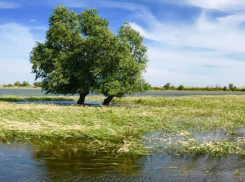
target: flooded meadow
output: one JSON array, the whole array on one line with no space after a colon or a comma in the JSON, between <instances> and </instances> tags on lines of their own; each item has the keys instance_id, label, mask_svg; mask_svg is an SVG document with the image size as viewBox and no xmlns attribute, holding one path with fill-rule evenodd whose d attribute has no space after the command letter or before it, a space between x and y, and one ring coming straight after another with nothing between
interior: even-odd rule
<instances>
[{"instance_id":1,"label":"flooded meadow","mask_svg":"<svg viewBox=\"0 0 245 182\"><path fill-rule=\"evenodd\" d=\"M150 181L164 181L168 182L181 181L245 181L245 112L245 96L197 96L197 92L187 91L189 95L181 91L152 91L131 97L115 100L114 104L121 107L101 107L100 96L90 96L85 107L76 106L76 97L52 96L45 97L39 89L0 89L0 136L1 140L0 147L0 181ZM232 94L243 94L243 92L232 92ZM218 92L208 92L212 94L218 94ZM231 92L221 92L227 94Z\"/></svg>"}]
</instances>

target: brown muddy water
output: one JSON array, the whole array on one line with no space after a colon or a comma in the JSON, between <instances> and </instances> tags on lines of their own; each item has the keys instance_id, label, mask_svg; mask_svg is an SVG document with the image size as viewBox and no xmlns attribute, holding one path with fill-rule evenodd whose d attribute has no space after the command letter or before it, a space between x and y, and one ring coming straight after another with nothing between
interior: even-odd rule
<instances>
[{"instance_id":1,"label":"brown muddy water","mask_svg":"<svg viewBox=\"0 0 245 182\"><path fill-rule=\"evenodd\" d=\"M147 181L151 182L160 181L173 182L182 181L180 182L195 181L202 182L211 181L220 182L245 181L245 159L236 155L219 158L211 158L206 155L196 158L186 156L180 157L175 157L159 152L164 151L164 147L158 147L159 151L147 156L112 155L105 153L100 153L86 152L70 144L66 144L62 146L60 142L54 142L48 145L12 142L10 143L0 143L0 181L58 181L123 181L143 181ZM201 140L207 136L211 139L227 139L227 136L223 134L221 130L207 133L195 134L195 137ZM153 141L145 145L151 146L154 143L160 142L159 137L162 137L162 132L151 133L144 137Z\"/></svg>"}]
</instances>

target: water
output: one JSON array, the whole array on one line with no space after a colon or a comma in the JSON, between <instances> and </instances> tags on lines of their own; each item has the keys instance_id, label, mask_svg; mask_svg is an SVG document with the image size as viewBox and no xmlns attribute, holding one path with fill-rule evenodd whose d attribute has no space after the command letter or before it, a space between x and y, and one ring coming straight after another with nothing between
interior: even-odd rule
<instances>
[{"instance_id":1,"label":"water","mask_svg":"<svg viewBox=\"0 0 245 182\"><path fill-rule=\"evenodd\" d=\"M46 94L40 89L10 89L12 88L8 89L4 88L5 89L0 89L0 96L3 95L11 95L26 96L43 96Z\"/></svg>"},{"instance_id":2,"label":"water","mask_svg":"<svg viewBox=\"0 0 245 182\"><path fill-rule=\"evenodd\" d=\"M131 95L134 96L153 96L172 97L186 96L205 95L245 95L245 92L231 92L225 91L227 92L221 91L148 91L143 93L138 93ZM46 92L42 92L41 89L0 89L0 96L3 95L9 95L28 96L44 96Z\"/></svg>"},{"instance_id":3,"label":"water","mask_svg":"<svg viewBox=\"0 0 245 182\"><path fill-rule=\"evenodd\" d=\"M48 104L63 105L76 105L77 103L77 101L50 101L34 100L29 100L27 101L18 101L15 103L20 104ZM89 106L101 107L102 106L101 102L96 102L92 101L94 102L85 101L84 105Z\"/></svg>"},{"instance_id":4,"label":"water","mask_svg":"<svg viewBox=\"0 0 245 182\"><path fill-rule=\"evenodd\" d=\"M92 155L82 151L69 149L64 150L60 150L59 146L53 145L46 146L40 145L33 145L25 143L20 144L16 143L10 144L6 144L0 143L0 181L85 181L147 181L151 182L160 181L172 182L176 181L216 181L216 182L245 180L244 172L245 170L245 159L235 156L230 156L223 158L215 158L201 157L196 159L185 157L181 158L177 158L166 155L160 155L154 154L150 156L116 156L105 154L98 154Z\"/></svg>"}]
</instances>

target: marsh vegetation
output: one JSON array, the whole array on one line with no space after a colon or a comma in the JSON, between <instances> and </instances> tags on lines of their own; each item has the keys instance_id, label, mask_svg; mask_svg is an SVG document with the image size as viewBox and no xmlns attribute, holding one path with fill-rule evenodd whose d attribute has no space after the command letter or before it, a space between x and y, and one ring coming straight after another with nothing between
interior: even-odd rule
<instances>
[{"instance_id":1,"label":"marsh vegetation","mask_svg":"<svg viewBox=\"0 0 245 182\"><path fill-rule=\"evenodd\" d=\"M201 155L222 156L230 154L244 155L244 145L245 139L241 132L245 122L244 112L245 106L245 96L209 96L187 97L128 97L121 99L116 99L112 102L119 104L131 104L130 106L110 107L97 107L63 106L52 104L16 104L15 101L20 100L54 100L75 101L78 97L26 97L0 96L0 136L2 141L16 140L27 141L38 140L44 143L48 143L58 139L64 141L74 140L80 142L86 150L98 152L108 152L118 154L124 153L136 155L148 154L155 150L147 146L145 142L151 142L151 137L146 140L142 140L145 134L162 131L161 146L166 149L166 153L173 155ZM221 130L225 135L233 136L233 139L224 138L205 141L199 141L193 136L198 133L216 131L217 129ZM90 96L87 100L100 102L104 97L96 96ZM153 147L155 142L152 142Z\"/></svg>"}]
</instances>

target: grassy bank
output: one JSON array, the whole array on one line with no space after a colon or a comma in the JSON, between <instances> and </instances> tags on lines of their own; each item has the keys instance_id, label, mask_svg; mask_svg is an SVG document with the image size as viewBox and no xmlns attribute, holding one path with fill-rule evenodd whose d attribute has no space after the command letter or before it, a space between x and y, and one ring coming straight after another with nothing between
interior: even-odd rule
<instances>
[{"instance_id":1,"label":"grassy bank","mask_svg":"<svg viewBox=\"0 0 245 182\"><path fill-rule=\"evenodd\" d=\"M244 127L245 121L245 96L211 96L189 97L170 98L158 97L129 97L114 100L115 103L124 104L134 104L130 107L95 107L65 106L37 104L16 104L10 101L22 100L28 97L18 97L6 96L0 98L0 138L5 141L12 140L27 140L31 141L36 140L45 142L56 139L63 140L76 140L82 142L84 147L90 151L96 151L122 153L137 154L142 154L146 153L148 149L144 145L141 139L144 134L161 130L164 134L165 138L163 137L161 141L164 147L166 147L168 152L175 155L188 154L193 154L197 155L208 154L215 156L230 154L235 154L244 155L245 138L241 137L237 137L235 141L223 140L216 140L200 142L193 137L195 133L219 129L232 136L236 135L237 129ZM77 100L76 97L33 97L28 99L41 100ZM88 100L101 101L103 97L89 97ZM177 141L172 140L171 137L178 137Z\"/></svg>"}]
</instances>

